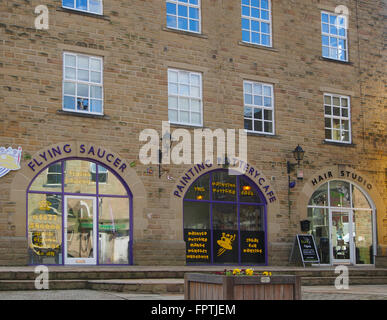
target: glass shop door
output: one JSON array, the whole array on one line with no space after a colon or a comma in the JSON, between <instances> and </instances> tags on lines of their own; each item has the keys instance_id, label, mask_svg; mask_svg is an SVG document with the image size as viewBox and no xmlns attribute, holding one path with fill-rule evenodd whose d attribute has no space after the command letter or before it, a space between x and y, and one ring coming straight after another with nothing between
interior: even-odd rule
<instances>
[{"instance_id":1,"label":"glass shop door","mask_svg":"<svg viewBox=\"0 0 387 320\"><path fill-rule=\"evenodd\" d=\"M331 241L332 263L335 264L349 264L354 263L353 254L353 242L354 244L353 234L352 213L349 209L348 211L331 210Z\"/></svg>"},{"instance_id":2,"label":"glass shop door","mask_svg":"<svg viewBox=\"0 0 387 320\"><path fill-rule=\"evenodd\" d=\"M96 237L97 233L96 214L96 197L72 196L65 196L64 234L64 262L68 265L94 265L98 262L96 258L97 252L97 243Z\"/></svg>"}]
</instances>

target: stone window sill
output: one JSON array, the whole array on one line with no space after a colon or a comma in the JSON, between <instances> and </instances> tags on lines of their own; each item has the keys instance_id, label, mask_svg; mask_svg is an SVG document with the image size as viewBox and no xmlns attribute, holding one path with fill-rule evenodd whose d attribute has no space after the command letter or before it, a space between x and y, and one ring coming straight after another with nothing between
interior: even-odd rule
<instances>
[{"instance_id":1,"label":"stone window sill","mask_svg":"<svg viewBox=\"0 0 387 320\"><path fill-rule=\"evenodd\" d=\"M353 62L348 61L344 61L328 58L323 57L319 57L320 60L323 61L329 62L336 63L340 64L353 66Z\"/></svg>"},{"instance_id":2,"label":"stone window sill","mask_svg":"<svg viewBox=\"0 0 387 320\"><path fill-rule=\"evenodd\" d=\"M325 145L330 145L344 147L356 147L356 144L350 143L345 143L329 141L324 140L322 143Z\"/></svg>"},{"instance_id":3,"label":"stone window sill","mask_svg":"<svg viewBox=\"0 0 387 320\"><path fill-rule=\"evenodd\" d=\"M100 115L83 113L72 111L57 110L56 114L63 115L75 116L80 117L97 119L110 120L110 117L106 115Z\"/></svg>"},{"instance_id":4,"label":"stone window sill","mask_svg":"<svg viewBox=\"0 0 387 320\"><path fill-rule=\"evenodd\" d=\"M253 48L267 50L273 52L279 52L279 50L272 47L268 47L260 45L248 43L240 41L239 40L238 45Z\"/></svg>"},{"instance_id":5,"label":"stone window sill","mask_svg":"<svg viewBox=\"0 0 387 320\"><path fill-rule=\"evenodd\" d=\"M167 28L168 27L163 27L162 30L168 32L170 32L178 34L191 36L204 39L208 39L208 36L203 34L191 32L186 31L182 30Z\"/></svg>"},{"instance_id":6,"label":"stone window sill","mask_svg":"<svg viewBox=\"0 0 387 320\"><path fill-rule=\"evenodd\" d=\"M110 18L108 17L109 16L92 13L87 12L83 11L79 11L75 9L64 8L62 7L58 7L56 10L56 11L68 13L91 17L103 20L110 21Z\"/></svg>"},{"instance_id":7,"label":"stone window sill","mask_svg":"<svg viewBox=\"0 0 387 320\"><path fill-rule=\"evenodd\" d=\"M261 137L272 138L279 139L279 136L274 134L267 134L263 133L253 132L246 131L247 136L257 136Z\"/></svg>"}]
</instances>

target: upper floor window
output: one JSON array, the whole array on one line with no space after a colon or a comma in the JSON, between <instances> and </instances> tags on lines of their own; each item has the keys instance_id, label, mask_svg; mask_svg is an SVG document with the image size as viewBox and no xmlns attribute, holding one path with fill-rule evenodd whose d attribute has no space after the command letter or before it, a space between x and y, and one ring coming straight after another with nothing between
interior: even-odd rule
<instances>
[{"instance_id":1,"label":"upper floor window","mask_svg":"<svg viewBox=\"0 0 387 320\"><path fill-rule=\"evenodd\" d=\"M62 5L64 8L68 8L76 10L81 11L102 15L102 0L62 0Z\"/></svg>"},{"instance_id":2,"label":"upper floor window","mask_svg":"<svg viewBox=\"0 0 387 320\"><path fill-rule=\"evenodd\" d=\"M347 143L351 143L351 135L350 112L350 99L348 96L344 96L329 94L324 94L325 121L325 140L329 141Z\"/></svg>"},{"instance_id":3,"label":"upper floor window","mask_svg":"<svg viewBox=\"0 0 387 320\"><path fill-rule=\"evenodd\" d=\"M103 62L101 57L87 56L88 55L65 52L63 56L63 110L94 114L103 114Z\"/></svg>"},{"instance_id":4,"label":"upper floor window","mask_svg":"<svg viewBox=\"0 0 387 320\"><path fill-rule=\"evenodd\" d=\"M271 25L271 5L270 0L241 0L242 28L242 41L248 43L271 47L272 46Z\"/></svg>"},{"instance_id":5,"label":"upper floor window","mask_svg":"<svg viewBox=\"0 0 387 320\"><path fill-rule=\"evenodd\" d=\"M166 3L167 23L167 27L180 30L192 32L199 33L201 32L200 13L200 0L167 0Z\"/></svg>"},{"instance_id":6,"label":"upper floor window","mask_svg":"<svg viewBox=\"0 0 387 320\"><path fill-rule=\"evenodd\" d=\"M269 84L248 81L244 81L244 127L247 131L266 134L274 134L274 112L273 89L273 85Z\"/></svg>"},{"instance_id":7,"label":"upper floor window","mask_svg":"<svg viewBox=\"0 0 387 320\"><path fill-rule=\"evenodd\" d=\"M171 123L190 125L197 126L202 126L203 121L202 118L202 78L200 73L186 71L173 69L168 69L168 116Z\"/></svg>"},{"instance_id":8,"label":"upper floor window","mask_svg":"<svg viewBox=\"0 0 387 320\"><path fill-rule=\"evenodd\" d=\"M348 55L347 32L347 18L342 15L332 14L334 13L321 12L322 30L322 56L326 58L343 61L348 61Z\"/></svg>"}]
</instances>

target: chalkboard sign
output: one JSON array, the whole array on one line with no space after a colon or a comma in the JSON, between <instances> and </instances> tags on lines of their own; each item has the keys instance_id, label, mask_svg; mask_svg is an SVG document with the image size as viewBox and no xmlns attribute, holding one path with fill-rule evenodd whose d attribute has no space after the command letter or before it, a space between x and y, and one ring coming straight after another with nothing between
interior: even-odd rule
<instances>
[{"instance_id":1,"label":"chalkboard sign","mask_svg":"<svg viewBox=\"0 0 387 320\"><path fill-rule=\"evenodd\" d=\"M317 250L313 235L305 234L301 234L303 235L296 235L291 255L291 260L294 256L295 252L295 247L296 245L299 249L299 255L301 258L303 264L305 267L305 263L320 263L320 259Z\"/></svg>"}]
</instances>

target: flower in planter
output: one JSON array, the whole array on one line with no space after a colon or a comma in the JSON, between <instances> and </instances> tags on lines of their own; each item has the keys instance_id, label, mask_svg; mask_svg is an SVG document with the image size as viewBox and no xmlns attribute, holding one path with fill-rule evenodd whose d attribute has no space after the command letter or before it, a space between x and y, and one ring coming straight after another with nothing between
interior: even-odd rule
<instances>
[{"instance_id":1,"label":"flower in planter","mask_svg":"<svg viewBox=\"0 0 387 320\"><path fill-rule=\"evenodd\" d=\"M246 269L245 272L246 275L250 276L254 275L254 271L251 269Z\"/></svg>"},{"instance_id":2,"label":"flower in planter","mask_svg":"<svg viewBox=\"0 0 387 320\"><path fill-rule=\"evenodd\" d=\"M241 274L241 270L239 269L234 269L232 273L234 274L232 275L240 275Z\"/></svg>"}]
</instances>

